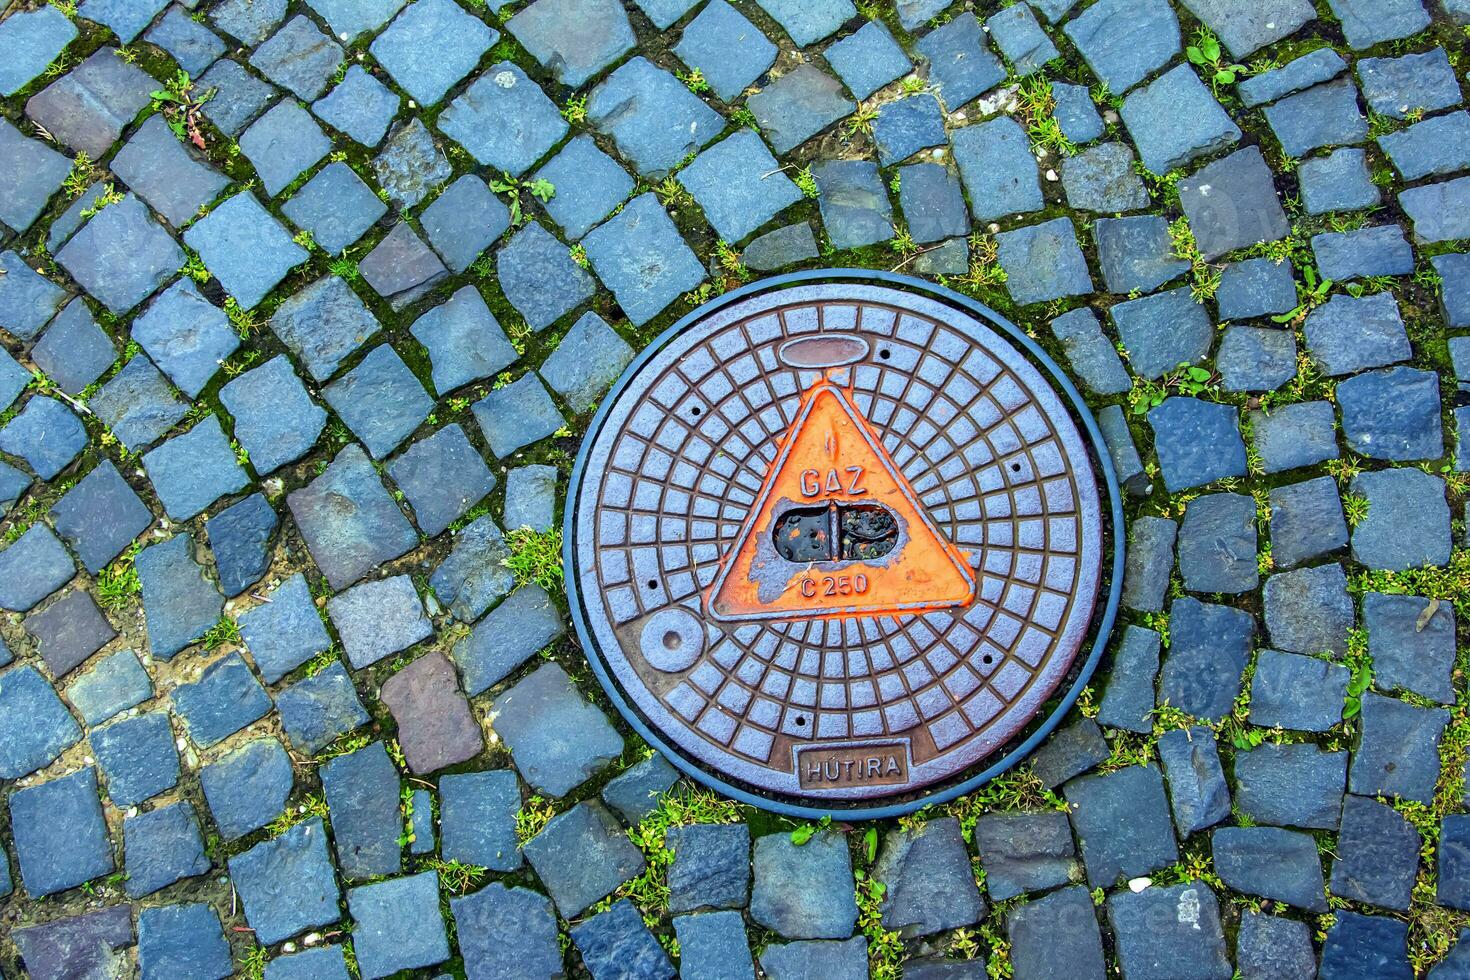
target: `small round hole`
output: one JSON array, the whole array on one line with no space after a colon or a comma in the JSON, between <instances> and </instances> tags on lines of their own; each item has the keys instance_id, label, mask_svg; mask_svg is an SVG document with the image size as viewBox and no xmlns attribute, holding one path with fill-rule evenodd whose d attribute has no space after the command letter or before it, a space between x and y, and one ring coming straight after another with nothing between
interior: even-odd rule
<instances>
[{"instance_id":1,"label":"small round hole","mask_svg":"<svg viewBox=\"0 0 1470 980\"><path fill-rule=\"evenodd\" d=\"M654 579L649 579L646 584L648 589L653 590L657 589L658 585L657 581Z\"/></svg>"},{"instance_id":2,"label":"small round hole","mask_svg":"<svg viewBox=\"0 0 1470 980\"><path fill-rule=\"evenodd\" d=\"M882 348L879 352L880 359L887 360L891 358L891 351L887 348Z\"/></svg>"},{"instance_id":3,"label":"small round hole","mask_svg":"<svg viewBox=\"0 0 1470 980\"><path fill-rule=\"evenodd\" d=\"M1018 462L1012 462L1011 467L1012 471L1017 473L1021 472L1022 468L1021 464Z\"/></svg>"},{"instance_id":4,"label":"small round hole","mask_svg":"<svg viewBox=\"0 0 1470 980\"><path fill-rule=\"evenodd\" d=\"M694 406L691 411L691 414L695 417L699 417L702 413L702 409L698 406Z\"/></svg>"},{"instance_id":5,"label":"small round hole","mask_svg":"<svg viewBox=\"0 0 1470 980\"><path fill-rule=\"evenodd\" d=\"M985 665L989 665L993 663L993 656L989 654L983 655L982 661Z\"/></svg>"},{"instance_id":6,"label":"small round hole","mask_svg":"<svg viewBox=\"0 0 1470 980\"><path fill-rule=\"evenodd\" d=\"M795 724L798 726L805 726L807 723L807 718L803 715L798 715L795 720Z\"/></svg>"},{"instance_id":7,"label":"small round hole","mask_svg":"<svg viewBox=\"0 0 1470 980\"><path fill-rule=\"evenodd\" d=\"M676 631L670 630L664 634L662 640L663 646L670 651L675 651L679 650L683 643L682 637Z\"/></svg>"}]
</instances>

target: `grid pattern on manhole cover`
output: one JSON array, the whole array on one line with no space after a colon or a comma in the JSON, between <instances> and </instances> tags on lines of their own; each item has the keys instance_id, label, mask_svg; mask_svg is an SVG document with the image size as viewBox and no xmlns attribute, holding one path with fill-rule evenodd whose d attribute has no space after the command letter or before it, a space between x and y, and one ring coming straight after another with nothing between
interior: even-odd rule
<instances>
[{"instance_id":1,"label":"grid pattern on manhole cover","mask_svg":"<svg viewBox=\"0 0 1470 980\"><path fill-rule=\"evenodd\" d=\"M874 798L946 780L990 755L1023 728L1066 675L1088 631L1099 579L1102 545L1098 491L1079 429L1039 370L987 325L947 306L884 286L799 286L749 298L690 325L643 364L617 395L585 456L572 535L582 610L597 651L629 701L678 749L714 771L775 794L834 800ZM707 593L736 542L808 391L826 378L846 390L940 534L961 552L976 582L969 605L918 614L859 615L766 622L718 622L707 614ZM783 343L816 333L839 333L868 341L864 359L836 370L800 369L781 361Z\"/></svg>"}]
</instances>

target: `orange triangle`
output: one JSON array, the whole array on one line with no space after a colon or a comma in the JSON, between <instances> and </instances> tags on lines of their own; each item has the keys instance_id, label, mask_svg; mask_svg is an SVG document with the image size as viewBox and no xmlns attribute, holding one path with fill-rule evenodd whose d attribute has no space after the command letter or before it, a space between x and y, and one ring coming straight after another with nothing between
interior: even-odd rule
<instances>
[{"instance_id":1,"label":"orange triangle","mask_svg":"<svg viewBox=\"0 0 1470 980\"><path fill-rule=\"evenodd\" d=\"M975 594L975 580L964 554L944 539L846 391L825 379L808 391L740 533L706 595L707 613L718 621L787 620L923 612L969 604Z\"/></svg>"}]
</instances>

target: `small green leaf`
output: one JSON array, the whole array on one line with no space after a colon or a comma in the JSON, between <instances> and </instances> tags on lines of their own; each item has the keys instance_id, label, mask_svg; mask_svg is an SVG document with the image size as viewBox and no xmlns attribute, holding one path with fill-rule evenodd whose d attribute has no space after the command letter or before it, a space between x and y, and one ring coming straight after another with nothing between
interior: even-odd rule
<instances>
[{"instance_id":1,"label":"small green leaf","mask_svg":"<svg viewBox=\"0 0 1470 980\"><path fill-rule=\"evenodd\" d=\"M878 833L876 827L869 827L865 833L864 840L868 863L870 864L875 860L878 844Z\"/></svg>"},{"instance_id":2,"label":"small green leaf","mask_svg":"<svg viewBox=\"0 0 1470 980\"><path fill-rule=\"evenodd\" d=\"M1186 54L1189 61L1196 65L1204 65L1205 59L1200 49L1195 46L1188 46L1186 49Z\"/></svg>"},{"instance_id":3,"label":"small green leaf","mask_svg":"<svg viewBox=\"0 0 1470 980\"><path fill-rule=\"evenodd\" d=\"M1189 377L1194 381L1203 383L1208 381L1211 373L1207 370L1197 366L1191 366L1188 370Z\"/></svg>"}]
</instances>

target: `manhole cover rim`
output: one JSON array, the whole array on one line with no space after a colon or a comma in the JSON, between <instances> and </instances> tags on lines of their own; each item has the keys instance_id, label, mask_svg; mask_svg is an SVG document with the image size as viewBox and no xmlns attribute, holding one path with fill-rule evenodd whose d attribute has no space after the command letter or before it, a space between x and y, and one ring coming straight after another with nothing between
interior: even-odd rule
<instances>
[{"instance_id":1,"label":"manhole cover rim","mask_svg":"<svg viewBox=\"0 0 1470 980\"><path fill-rule=\"evenodd\" d=\"M801 818L886 819L948 801L976 789L1023 761L1061 723L1091 678L1111 636L1119 609L1125 554L1122 496L1112 461L1096 419L1067 374L1040 346L1002 315L950 289L899 273L844 268L790 273L753 282L691 310L655 337L631 362L603 398L580 445L569 482L562 526L565 587L573 624L585 656L601 687L629 726L686 776L731 798L777 814ZM612 674L586 616L578 574L576 526L582 485L591 455L615 406L642 370L690 326L720 321L731 307L757 296L800 286L830 285L885 287L953 307L987 325L1016 348L1050 386L1090 451L1093 476L1106 490L1108 501L1101 507L1111 522L1096 529L1103 548L1094 578L1108 572L1109 589L1099 617L1097 595L1093 595L1091 621L1097 631L1084 659L1075 655L1067 673L1077 673L1055 708L1030 735L979 771L956 782L939 780L934 787L918 786L897 793L911 798L875 804L828 798L798 802L794 794L779 797L730 781L688 757L691 753L649 722ZM1112 569L1104 568L1107 533L1112 532ZM1035 721L1033 714L1020 730Z\"/></svg>"}]
</instances>

